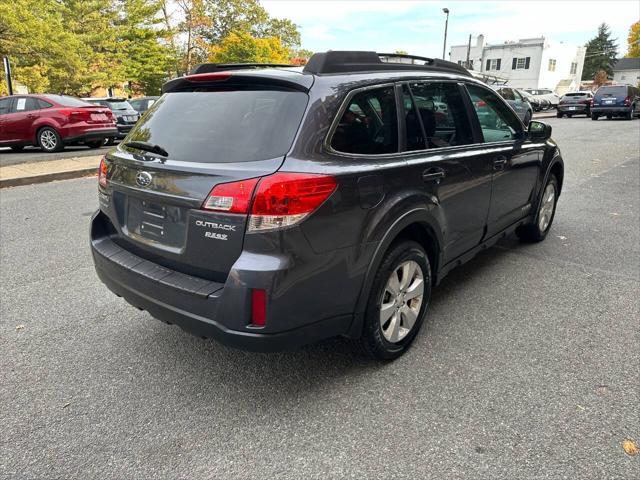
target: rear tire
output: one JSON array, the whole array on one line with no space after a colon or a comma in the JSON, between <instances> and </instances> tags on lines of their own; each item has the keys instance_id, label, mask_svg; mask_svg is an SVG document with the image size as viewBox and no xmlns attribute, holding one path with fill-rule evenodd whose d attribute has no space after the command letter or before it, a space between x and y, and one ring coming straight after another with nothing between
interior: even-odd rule
<instances>
[{"instance_id":1,"label":"rear tire","mask_svg":"<svg viewBox=\"0 0 640 480\"><path fill-rule=\"evenodd\" d=\"M532 223L518 227L515 234L523 241L528 242L539 242L545 239L552 225L555 214L558 197L558 182L555 175L551 174L542 192L542 197L539 202L538 210Z\"/></svg>"},{"instance_id":2,"label":"rear tire","mask_svg":"<svg viewBox=\"0 0 640 480\"><path fill-rule=\"evenodd\" d=\"M15 152L20 152L24 149L24 145L16 145L9 147Z\"/></svg>"},{"instance_id":3,"label":"rear tire","mask_svg":"<svg viewBox=\"0 0 640 480\"><path fill-rule=\"evenodd\" d=\"M88 148L93 149L99 148L103 145L104 141L103 140L100 140L96 141L86 142L85 144Z\"/></svg>"},{"instance_id":4,"label":"rear tire","mask_svg":"<svg viewBox=\"0 0 640 480\"><path fill-rule=\"evenodd\" d=\"M109 138L105 138L103 142L103 145L107 146L111 146L114 145L115 139L114 137L107 137Z\"/></svg>"},{"instance_id":5,"label":"rear tire","mask_svg":"<svg viewBox=\"0 0 640 480\"><path fill-rule=\"evenodd\" d=\"M630 111L625 115L626 120L633 120L633 119L635 115L635 111L634 113L635 108L633 106Z\"/></svg>"},{"instance_id":6,"label":"rear tire","mask_svg":"<svg viewBox=\"0 0 640 480\"><path fill-rule=\"evenodd\" d=\"M362 335L359 340L361 347L371 358L382 361L388 361L398 358L407 350L415 338L423 322L430 301L431 291L431 272L429 260L422 246L414 241L403 241L392 246L387 253L376 274L366 308Z\"/></svg>"},{"instance_id":7,"label":"rear tire","mask_svg":"<svg viewBox=\"0 0 640 480\"><path fill-rule=\"evenodd\" d=\"M572 114L567 114L567 116L568 118L572 118Z\"/></svg>"},{"instance_id":8,"label":"rear tire","mask_svg":"<svg viewBox=\"0 0 640 480\"><path fill-rule=\"evenodd\" d=\"M563 113L559 111L556 114L557 118L561 118L563 117Z\"/></svg>"},{"instance_id":9,"label":"rear tire","mask_svg":"<svg viewBox=\"0 0 640 480\"><path fill-rule=\"evenodd\" d=\"M591 114L591 118L593 121L597 121L599 117L600 116L594 113Z\"/></svg>"},{"instance_id":10,"label":"rear tire","mask_svg":"<svg viewBox=\"0 0 640 480\"><path fill-rule=\"evenodd\" d=\"M606 117L609 121L610 120L612 119L612 115L611 114L607 114Z\"/></svg>"},{"instance_id":11,"label":"rear tire","mask_svg":"<svg viewBox=\"0 0 640 480\"><path fill-rule=\"evenodd\" d=\"M62 151L61 150L65 147L60 136L56 130L50 127L43 127L38 131L37 136L37 142L39 146L43 151L49 153Z\"/></svg>"}]
</instances>

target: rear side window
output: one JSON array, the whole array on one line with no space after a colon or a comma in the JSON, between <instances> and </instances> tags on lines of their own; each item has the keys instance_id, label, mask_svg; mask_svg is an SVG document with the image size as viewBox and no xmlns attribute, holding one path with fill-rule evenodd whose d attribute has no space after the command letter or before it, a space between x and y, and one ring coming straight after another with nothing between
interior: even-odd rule
<instances>
[{"instance_id":1,"label":"rear side window","mask_svg":"<svg viewBox=\"0 0 640 480\"><path fill-rule=\"evenodd\" d=\"M476 112L483 134L485 142L494 142L510 140L516 139L522 130L522 126L515 114L495 93L484 88L474 85L466 85Z\"/></svg>"},{"instance_id":2,"label":"rear side window","mask_svg":"<svg viewBox=\"0 0 640 480\"><path fill-rule=\"evenodd\" d=\"M3 98L5 99L0 99L0 115L10 113L11 100L13 99L9 98Z\"/></svg>"},{"instance_id":3,"label":"rear side window","mask_svg":"<svg viewBox=\"0 0 640 480\"><path fill-rule=\"evenodd\" d=\"M407 134L409 131L410 113L417 111L419 116L418 120L424 131L428 148L437 148L469 144L473 142L471 128L459 87L452 83L427 83L418 82L409 84L415 104L415 110L407 114Z\"/></svg>"},{"instance_id":4,"label":"rear side window","mask_svg":"<svg viewBox=\"0 0 640 480\"><path fill-rule=\"evenodd\" d=\"M336 151L355 154L381 154L396 153L398 149L398 134L397 113L394 88L390 86L362 91L354 95L340 119L332 138L331 147Z\"/></svg>"},{"instance_id":5,"label":"rear side window","mask_svg":"<svg viewBox=\"0 0 640 480\"><path fill-rule=\"evenodd\" d=\"M166 94L155 102L127 137L127 141L143 141L159 145L169 153L169 158L174 160L203 163L220 163L254 161L274 158L285 155L290 148L308 102L307 94L296 91L264 90L238 90L227 89L216 91L176 92Z\"/></svg>"},{"instance_id":6,"label":"rear side window","mask_svg":"<svg viewBox=\"0 0 640 480\"><path fill-rule=\"evenodd\" d=\"M49 108L53 105L41 99L37 99L38 108L41 109Z\"/></svg>"}]
</instances>

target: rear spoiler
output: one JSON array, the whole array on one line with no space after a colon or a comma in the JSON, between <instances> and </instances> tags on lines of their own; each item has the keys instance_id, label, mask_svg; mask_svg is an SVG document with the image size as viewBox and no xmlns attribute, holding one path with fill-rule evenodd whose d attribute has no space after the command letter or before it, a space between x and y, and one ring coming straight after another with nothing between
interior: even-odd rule
<instances>
[{"instance_id":1,"label":"rear spoiler","mask_svg":"<svg viewBox=\"0 0 640 480\"><path fill-rule=\"evenodd\" d=\"M307 93L313 84L313 77L296 72L256 70L251 68L238 70L216 70L212 72L191 74L168 81L162 86L162 93L181 91L192 91L196 89L211 88L224 86L245 88L252 87L278 88L295 90Z\"/></svg>"}]
</instances>

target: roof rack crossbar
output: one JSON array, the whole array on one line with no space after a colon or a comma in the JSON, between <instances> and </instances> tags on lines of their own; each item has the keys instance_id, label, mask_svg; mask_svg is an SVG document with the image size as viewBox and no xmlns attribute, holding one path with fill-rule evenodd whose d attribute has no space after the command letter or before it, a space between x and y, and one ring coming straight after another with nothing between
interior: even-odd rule
<instances>
[{"instance_id":1,"label":"roof rack crossbar","mask_svg":"<svg viewBox=\"0 0 640 480\"><path fill-rule=\"evenodd\" d=\"M270 68L293 67L297 65L270 63L204 63L196 66L190 71L190 74L211 73L219 71L228 70L254 69L261 68Z\"/></svg>"},{"instance_id":2,"label":"roof rack crossbar","mask_svg":"<svg viewBox=\"0 0 640 480\"><path fill-rule=\"evenodd\" d=\"M330 51L314 54L309 60L303 71L307 73L320 74L354 73L359 72L382 71L440 71L446 73L455 73L467 76L471 76L467 69L455 63L433 58L402 54L377 53L372 51ZM424 61L425 64L406 63L382 61L380 57L401 58Z\"/></svg>"}]
</instances>

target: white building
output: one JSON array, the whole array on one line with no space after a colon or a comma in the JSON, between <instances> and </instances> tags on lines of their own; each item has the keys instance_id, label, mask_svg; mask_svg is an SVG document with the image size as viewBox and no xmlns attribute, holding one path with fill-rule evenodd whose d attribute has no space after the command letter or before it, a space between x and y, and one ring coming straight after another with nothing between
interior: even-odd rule
<instances>
[{"instance_id":1,"label":"white building","mask_svg":"<svg viewBox=\"0 0 640 480\"><path fill-rule=\"evenodd\" d=\"M483 35L479 35L469 49L467 45L451 46L450 61L466 66L467 52L469 53L469 64L467 68L479 72L491 74L505 79L508 85L519 88L548 88L562 94L568 91L574 91L579 89L582 73L586 48L573 46L562 43L551 43L543 37L524 39L514 42L507 42L495 45L486 44Z\"/></svg>"},{"instance_id":2,"label":"white building","mask_svg":"<svg viewBox=\"0 0 640 480\"><path fill-rule=\"evenodd\" d=\"M613 79L615 83L624 84L628 84L636 86L640 83L640 58L620 58L613 67Z\"/></svg>"}]
</instances>

